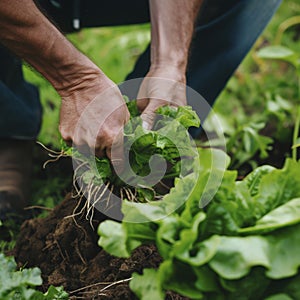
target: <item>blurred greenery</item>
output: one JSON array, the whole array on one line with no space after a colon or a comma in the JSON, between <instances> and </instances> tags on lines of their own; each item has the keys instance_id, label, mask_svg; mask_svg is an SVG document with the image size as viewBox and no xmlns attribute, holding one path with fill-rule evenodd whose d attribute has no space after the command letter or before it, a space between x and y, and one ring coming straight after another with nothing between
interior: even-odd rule
<instances>
[{"instance_id":1,"label":"blurred greenery","mask_svg":"<svg viewBox=\"0 0 300 300\"><path fill-rule=\"evenodd\" d=\"M248 113L254 109L257 113L261 113L264 109L264 101L266 92L281 94L285 97L295 98L297 91L296 86L297 84L293 68L285 63L281 63L279 67L278 62L264 61L258 58L256 54L257 50L267 45L275 43L275 39L281 24L289 18L300 14L300 0L285 0L263 33L257 41L253 48L248 54L234 75L230 80L213 108L217 111L221 111L225 110L227 115L232 110L231 103L233 103L234 111ZM300 45L299 41L300 33L300 23L299 26L293 27L285 32L281 43L288 46L296 52L300 53Z\"/></svg>"},{"instance_id":2,"label":"blurred greenery","mask_svg":"<svg viewBox=\"0 0 300 300\"><path fill-rule=\"evenodd\" d=\"M259 132L275 138L272 153L277 152L276 155L280 155L281 159L277 166L279 167L285 156L290 156L291 152L290 150L292 143L292 132L296 117L296 112L295 105L299 105L298 92L298 83L294 68L286 62L280 62L273 60L265 60L258 57L257 52L261 49L269 45L281 44L293 50L298 54L300 51L300 24L296 24L288 29L281 35L282 28L292 17L300 15L300 0L285 0L265 30L232 77L214 105L214 110L221 122L223 129L229 140L236 132L250 123L257 124L261 122L266 124ZM241 155L240 151L244 151L240 144L244 143L242 139L234 144L230 143L235 147L227 150L231 156L236 158ZM253 168L262 163L257 155L250 158L246 163ZM213 121L209 117L204 126L209 129ZM278 143L285 146L278 149ZM239 163L231 167L240 167ZM279 158L273 156L273 161Z\"/></svg>"}]
</instances>

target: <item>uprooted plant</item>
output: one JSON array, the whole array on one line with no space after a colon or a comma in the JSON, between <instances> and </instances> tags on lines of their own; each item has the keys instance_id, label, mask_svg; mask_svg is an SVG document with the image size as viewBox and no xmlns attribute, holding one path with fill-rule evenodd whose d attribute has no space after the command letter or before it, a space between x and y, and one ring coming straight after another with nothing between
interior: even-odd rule
<instances>
[{"instance_id":1,"label":"uprooted plant","mask_svg":"<svg viewBox=\"0 0 300 300\"><path fill-rule=\"evenodd\" d=\"M192 172L194 161L198 154L188 133L187 129L192 126L198 127L200 122L195 112L188 106L176 108L167 106L159 108L157 112L157 120L152 130L147 130L143 128L141 119L135 101L126 101L131 115L130 122L124 127L124 139L125 167L121 175L116 173L108 158L98 158L93 155L86 156L82 154L75 148L63 145L61 152L49 151L51 159L46 163L58 160L60 157L71 156L73 160L74 171L73 182L75 192L73 197L80 198L71 218L80 215L85 211L87 219L92 223L95 207L105 213L117 207L121 208L121 204L124 199L133 202L139 202L143 203L162 199L163 195L167 193L174 184L174 179Z\"/></svg>"}]
</instances>

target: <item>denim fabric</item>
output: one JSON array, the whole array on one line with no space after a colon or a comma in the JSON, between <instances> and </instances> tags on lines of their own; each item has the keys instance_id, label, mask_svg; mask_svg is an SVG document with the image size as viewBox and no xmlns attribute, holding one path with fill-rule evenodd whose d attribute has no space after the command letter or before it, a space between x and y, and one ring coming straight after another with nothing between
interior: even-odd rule
<instances>
[{"instance_id":1,"label":"denim fabric","mask_svg":"<svg viewBox=\"0 0 300 300\"><path fill-rule=\"evenodd\" d=\"M193 89L204 97L211 106L214 102L226 84L228 80L266 26L280 4L283 0L206 0L200 13L197 23L196 30L192 44L186 83ZM15 64L3 68L5 75L1 74L0 91L0 137L7 137L12 136L16 137L31 138L37 135L40 122L40 105L37 100L37 93L33 86L24 82L21 72L19 61L14 60ZM131 0L126 1L128 7L125 14L117 15L106 10L118 11L118 3L125 2L120 0L110 1L98 1L81 1L82 10L81 23L86 27L91 27L107 25L109 15L112 21L108 25L119 25L124 15L124 23L129 24L131 15L133 22L149 22L149 12L148 1L143 1ZM145 76L150 66L150 46L138 60L132 72L128 75L127 79L139 78ZM188 93L188 103L194 107L203 122L209 112L209 105L202 105L194 101L192 96ZM14 59L0 50L0 66L4 65L5 61ZM14 84L8 85L6 79L7 75ZM143 17L139 17L139 10L144 10ZM197 135L199 131L195 130L192 135ZM60 20L52 16L58 24ZM103 15L103 22L100 21Z\"/></svg>"},{"instance_id":2,"label":"denim fabric","mask_svg":"<svg viewBox=\"0 0 300 300\"><path fill-rule=\"evenodd\" d=\"M20 60L11 54L4 48L0 47L0 129L0 138L32 139L35 139L40 129L41 117L41 111L42 111L39 99L39 94L37 88L31 84L24 81L22 70L22 65Z\"/></svg>"}]
</instances>

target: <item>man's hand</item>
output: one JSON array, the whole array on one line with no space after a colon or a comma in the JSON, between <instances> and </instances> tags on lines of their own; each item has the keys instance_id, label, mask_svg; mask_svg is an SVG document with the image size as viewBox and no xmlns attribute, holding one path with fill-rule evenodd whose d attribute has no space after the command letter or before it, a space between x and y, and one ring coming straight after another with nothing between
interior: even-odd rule
<instances>
[{"instance_id":1,"label":"man's hand","mask_svg":"<svg viewBox=\"0 0 300 300\"><path fill-rule=\"evenodd\" d=\"M186 105L186 80L185 71L177 67L167 66L166 67L160 66L156 67L152 66L142 83L138 95L138 107L142 113L143 125L145 129L151 129L154 123L156 116L155 112L159 107L167 105L175 106L176 107Z\"/></svg>"},{"instance_id":2,"label":"man's hand","mask_svg":"<svg viewBox=\"0 0 300 300\"><path fill-rule=\"evenodd\" d=\"M82 152L95 152L99 156L107 155L110 159L112 143L114 146L114 166L122 165L123 147L123 126L129 118L129 113L117 86L110 81L96 65L74 47L37 8L32 0L0 0L0 40L3 44L29 63L45 77L53 86L62 98L62 102L60 118L60 130L63 138L77 147Z\"/></svg>"},{"instance_id":3,"label":"man's hand","mask_svg":"<svg viewBox=\"0 0 300 300\"><path fill-rule=\"evenodd\" d=\"M155 112L158 107L165 105L181 106L186 104L186 76L185 76L188 60L189 49L193 34L194 28L194 23L203 0L191 0L187 1L179 0L150 0L151 30L151 67L141 86L138 96L139 102L139 107L142 112L142 116L145 128L151 128L155 118Z\"/></svg>"},{"instance_id":4,"label":"man's hand","mask_svg":"<svg viewBox=\"0 0 300 300\"><path fill-rule=\"evenodd\" d=\"M59 129L64 140L76 147L81 153L93 153L99 157L107 156L111 160L111 148L114 143L114 159L113 163L115 167L122 167L123 161L123 127L129 119L129 114L124 100L117 86L104 75L91 80L84 80L72 88L71 93L67 90L61 90L60 93L62 100Z\"/></svg>"}]
</instances>

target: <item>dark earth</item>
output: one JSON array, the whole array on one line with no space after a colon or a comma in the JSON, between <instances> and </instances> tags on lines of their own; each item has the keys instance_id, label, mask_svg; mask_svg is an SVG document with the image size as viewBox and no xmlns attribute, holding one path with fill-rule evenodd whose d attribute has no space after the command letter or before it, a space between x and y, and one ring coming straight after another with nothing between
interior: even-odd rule
<instances>
[{"instance_id":1,"label":"dark earth","mask_svg":"<svg viewBox=\"0 0 300 300\"><path fill-rule=\"evenodd\" d=\"M63 202L56 207L46 218L37 218L28 220L23 223L17 243L14 250L14 254L19 266L33 267L37 266L42 270L43 283L42 290L46 291L49 285L60 286L64 286L65 290L71 295L70 299L137 299L129 288L129 279L134 271L141 273L144 268L157 268L161 262L161 258L154 245L144 245L135 250L130 259L122 259L111 256L97 245L98 237L96 230L99 223L105 219L100 213L93 222L94 231L84 214L76 217L77 225L73 218L68 216L72 215L78 200L73 198L70 192ZM168 292L166 299L187 299L187 298ZM112 282L113 286L109 286Z\"/></svg>"}]
</instances>

